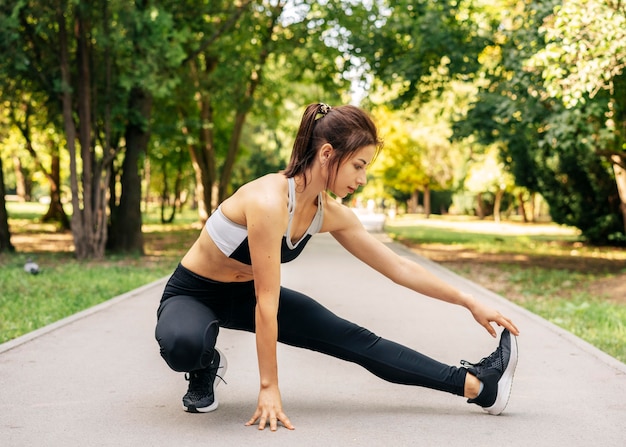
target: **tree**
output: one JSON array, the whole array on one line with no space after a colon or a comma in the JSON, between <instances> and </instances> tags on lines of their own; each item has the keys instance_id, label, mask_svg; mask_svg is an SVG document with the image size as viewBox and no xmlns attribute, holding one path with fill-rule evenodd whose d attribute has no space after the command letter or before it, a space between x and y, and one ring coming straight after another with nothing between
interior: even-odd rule
<instances>
[{"instance_id":1,"label":"tree","mask_svg":"<svg viewBox=\"0 0 626 447\"><path fill-rule=\"evenodd\" d=\"M196 194L201 220L206 219L214 207L232 192L232 178L247 120L256 107L272 115L283 103L291 84L303 82L320 85L318 92L325 93L330 85L338 89L347 84L347 80L338 74L349 67L344 51L339 49L341 41L338 24L345 11L338 6L347 3L336 0L321 5L311 0L292 2L289 17L284 14L287 1L248 0L239 2L203 2L203 14L185 7L172 6L172 12L179 26L198 38L187 42L185 49L187 57L179 72L183 80L178 87L177 93L164 108L170 110L175 110L190 153L196 176Z\"/></svg>"},{"instance_id":2,"label":"tree","mask_svg":"<svg viewBox=\"0 0 626 447\"><path fill-rule=\"evenodd\" d=\"M10 237L11 237L8 222L8 214L6 208L5 195L6 197L3 168L2 157L0 157L0 253L7 251L15 251L14 247L11 242Z\"/></svg>"},{"instance_id":3,"label":"tree","mask_svg":"<svg viewBox=\"0 0 626 447\"><path fill-rule=\"evenodd\" d=\"M210 204L230 193L232 176L247 118L260 97L266 110L283 104L280 89L265 89L263 97L258 93L268 77L265 69L269 64L284 74L283 79L273 79L283 88L290 81L340 87L348 82L341 74L349 67L338 24L350 2L335 0L321 6L312 0L292 2L290 15L282 15L287 1L164 1L148 0L122 1L46 0L38 2L24 0L0 6L0 49L7 56L0 61L3 78L15 82L16 90L31 95L67 147L72 195L72 227L77 257L84 258L103 256L105 244L111 249L141 252L141 178L139 169L146 154L153 123L157 120L177 118L176 123L191 151L198 175L198 185L203 188L202 201ZM160 110L174 112L164 119ZM35 148L38 158L42 150Z\"/></svg>"},{"instance_id":4,"label":"tree","mask_svg":"<svg viewBox=\"0 0 626 447\"><path fill-rule=\"evenodd\" d=\"M567 108L560 99L550 94L545 85L541 70L532 63L533 58L542 48L544 19L551 16L555 5L561 2L512 2L509 12L502 15L494 46L486 49L484 60L485 78L489 81L481 90L478 98L466 119L456 126L457 136L478 135L484 144L501 143L501 159L506 163L518 184L542 195L550 207L550 214L556 222L578 227L589 241L596 243L615 243L620 239L619 200L614 178L609 165L598 154L595 146L598 136L604 133L599 125L606 100L598 96L594 100L573 108Z\"/></svg>"},{"instance_id":5,"label":"tree","mask_svg":"<svg viewBox=\"0 0 626 447\"><path fill-rule=\"evenodd\" d=\"M425 175L420 188L425 194L425 207L428 215L430 189L450 188L455 180L459 181L467 164L458 162L470 154L465 141L450 142L452 122L467 111L469 101L481 79L482 62L481 57L486 47L493 43L497 7L485 2L448 0L435 2L421 1L385 2L374 28L368 20L355 23L351 30L350 40L376 78L393 93L387 102L396 107L415 110L414 138L421 153L420 171Z\"/></svg>"},{"instance_id":6,"label":"tree","mask_svg":"<svg viewBox=\"0 0 626 447\"><path fill-rule=\"evenodd\" d=\"M465 141L450 141L453 133L452 126L454 118L466 112L477 89L471 83L458 81L445 81L449 74L446 58L429 76L422 77L425 83L418 88L418 98L401 110L390 110L383 106L376 108L376 113L381 122L381 133L385 141L385 146L382 157L385 167L383 175L387 184L401 191L412 195L412 202L417 206L417 192L423 192L424 211L427 217L431 214L431 192L451 189L462 180L470 151ZM390 103L389 98L397 97L396 89L380 86L380 92L370 96L372 101L383 104ZM442 85L445 82L445 87L433 89L433 85Z\"/></svg>"},{"instance_id":7,"label":"tree","mask_svg":"<svg viewBox=\"0 0 626 447\"><path fill-rule=\"evenodd\" d=\"M428 183L428 176L422 168L423 154L419 143L413 138L410 125L412 118L410 113L395 112L380 106L376 111L376 118L380 133L385 136L385 147L373 168L373 173L378 173L386 186L394 190L410 195L409 204L409 212L416 213L418 192Z\"/></svg>"},{"instance_id":8,"label":"tree","mask_svg":"<svg viewBox=\"0 0 626 447\"><path fill-rule=\"evenodd\" d=\"M123 130L124 156L120 171L120 192L119 201L111 200L110 236L106 246L111 250L143 253L143 239L141 205L142 193L140 171L141 160L147 154L150 135L150 126L154 101L169 95L179 80L174 70L179 67L186 56L181 45L191 37L183 31L178 30L167 2L157 2L149 0L135 0L133 8L125 8L123 2L120 9L113 10L110 18L105 16L103 20L105 35L110 34L110 23L122 22L124 28L116 34L118 40L115 45L105 46L105 57L107 50L116 52L116 61L105 58L109 68L105 85L124 93L124 109L125 126ZM115 183L109 195L116 198Z\"/></svg>"},{"instance_id":9,"label":"tree","mask_svg":"<svg viewBox=\"0 0 626 447\"><path fill-rule=\"evenodd\" d=\"M125 228L131 248L141 249L141 217L133 206L133 194L140 198L137 171L138 154L145 152L151 96L157 94L165 95L173 85L167 70L182 59L179 42L183 37L174 30L169 16L146 1L127 2L123 1L54 1L34 2L25 0L11 5L3 5L1 20L3 53L8 55L2 66L5 72L10 72L23 91L36 92L47 112L64 136L70 156L70 184L72 192L72 229L77 258L103 257L108 234L109 204L107 198L116 161L122 151L127 150L122 178L126 187L118 203L113 202L113 208L121 204L127 215ZM130 196L127 207L124 200Z\"/></svg>"},{"instance_id":10,"label":"tree","mask_svg":"<svg viewBox=\"0 0 626 447\"><path fill-rule=\"evenodd\" d=\"M59 140L58 135L51 124L33 122L38 114L37 103L28 94L22 94L22 104L9 104L8 113L13 126L17 128L23 140L26 151L32 158L38 171L43 174L49 185L50 200L47 212L41 219L45 222L57 222L62 230L70 229L69 219L63 207L61 193L61 174ZM49 158L49 169L44 164L44 158ZM36 148L43 146L43 150Z\"/></svg>"},{"instance_id":11,"label":"tree","mask_svg":"<svg viewBox=\"0 0 626 447\"><path fill-rule=\"evenodd\" d=\"M10 239L11 238L8 220L8 215L6 207L6 194L3 164L2 160L3 156L2 152L0 152L0 253L8 251L15 251ZM8 132L7 128L9 127L6 121L6 117L3 113L0 117L0 142L5 141L5 136Z\"/></svg>"},{"instance_id":12,"label":"tree","mask_svg":"<svg viewBox=\"0 0 626 447\"><path fill-rule=\"evenodd\" d=\"M69 229L69 221L62 204L61 195L60 139L56 131L55 122L59 119L48 108L46 103L48 96L37 91L30 76L24 76L24 71L20 64L11 64L10 59L6 59L0 63L0 68L6 77L0 95L3 98L8 121L12 126L14 134L19 134L21 138L20 146L24 146L25 151L32 160L33 168L44 176L49 186L50 200L48 210L43 217L44 221L57 222L62 229ZM14 162L17 178L18 195L26 200L30 200L30 192L29 183L33 173L24 172L25 162L15 153ZM2 38L5 43L11 45L16 37L10 22L4 31L7 35ZM6 23L9 19L2 19Z\"/></svg>"},{"instance_id":13,"label":"tree","mask_svg":"<svg viewBox=\"0 0 626 447\"><path fill-rule=\"evenodd\" d=\"M454 79L468 80L480 69L479 56L492 39L490 17L486 11L491 7L488 2L479 2L468 0L444 0L435 2L427 0L403 0L384 3L374 23L367 19L355 22L351 30L350 41L367 64L372 73L387 86L396 86L399 95L392 101L395 106L403 106L411 103L414 99L421 100L425 94L429 100L433 91L441 91ZM448 76L431 77L445 59Z\"/></svg>"},{"instance_id":14,"label":"tree","mask_svg":"<svg viewBox=\"0 0 626 447\"><path fill-rule=\"evenodd\" d=\"M595 121L595 126L589 130L589 137L593 139L596 153L607 160L612 166L619 197L623 229L621 238L626 242L626 75L624 71L626 64L626 4L620 1L606 0L570 0L554 7L554 14L545 19L544 26L546 46L531 58L531 63L542 70L546 91L552 97L561 99L567 109L589 110L584 103L590 103L603 108L603 114L587 116Z\"/></svg>"},{"instance_id":15,"label":"tree","mask_svg":"<svg viewBox=\"0 0 626 447\"><path fill-rule=\"evenodd\" d=\"M478 213L479 217L483 218L485 214L482 199L482 193L492 193L494 197L493 215L495 222L500 222L501 218L501 208L502 202L505 192L511 192L515 186L513 177L507 170L504 164L499 159L499 149L492 145L485 153L480 155L478 160L471 163L464 185L466 190L477 195L478 199Z\"/></svg>"},{"instance_id":16,"label":"tree","mask_svg":"<svg viewBox=\"0 0 626 447\"><path fill-rule=\"evenodd\" d=\"M148 161L150 168L149 180L146 185L147 193L149 193L151 186L157 193L160 198L161 218L161 223L170 223L174 221L176 214L182 209L183 203L193 190L193 172L190 165L188 152L183 144L177 145L175 139L156 140L151 143L150 148L151 157ZM166 217L166 207L170 207L170 214ZM176 132L172 131L172 135L177 136Z\"/></svg>"}]
</instances>

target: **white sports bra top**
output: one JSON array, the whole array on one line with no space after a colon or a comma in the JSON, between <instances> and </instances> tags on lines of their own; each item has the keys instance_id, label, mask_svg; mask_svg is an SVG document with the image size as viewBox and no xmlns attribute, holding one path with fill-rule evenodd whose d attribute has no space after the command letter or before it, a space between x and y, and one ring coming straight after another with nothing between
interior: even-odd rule
<instances>
[{"instance_id":1,"label":"white sports bra top","mask_svg":"<svg viewBox=\"0 0 626 447\"><path fill-rule=\"evenodd\" d=\"M251 265L251 260L248 242L248 235L246 227L233 222L222 213L221 206L210 216L205 225L206 230L219 249L227 256L246 264ZM285 263L294 259L300 254L312 235L320 231L323 221L323 193L319 194L317 211L304 235L294 244L291 239L291 227L296 206L295 199L295 182L293 178L288 178L288 207L289 217L287 229L282 239L281 254L281 262Z\"/></svg>"}]
</instances>

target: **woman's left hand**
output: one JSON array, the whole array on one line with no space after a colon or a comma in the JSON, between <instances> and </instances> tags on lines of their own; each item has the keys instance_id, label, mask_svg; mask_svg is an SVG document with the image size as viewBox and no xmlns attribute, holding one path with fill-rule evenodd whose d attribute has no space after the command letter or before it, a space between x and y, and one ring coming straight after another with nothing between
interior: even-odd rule
<instances>
[{"instance_id":1,"label":"woman's left hand","mask_svg":"<svg viewBox=\"0 0 626 447\"><path fill-rule=\"evenodd\" d=\"M468 307L475 320L489 332L494 337L498 336L491 323L495 323L499 326L503 327L509 330L513 335L517 336L519 335L519 331L511 319L504 316L499 312L474 299L471 305Z\"/></svg>"}]
</instances>

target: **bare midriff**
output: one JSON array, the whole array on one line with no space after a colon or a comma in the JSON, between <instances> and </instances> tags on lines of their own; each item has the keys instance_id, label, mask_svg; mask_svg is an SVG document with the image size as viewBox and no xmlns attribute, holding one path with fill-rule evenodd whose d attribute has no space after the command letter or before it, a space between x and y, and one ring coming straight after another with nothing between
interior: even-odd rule
<instances>
[{"instance_id":1,"label":"bare midriff","mask_svg":"<svg viewBox=\"0 0 626 447\"><path fill-rule=\"evenodd\" d=\"M182 265L197 275L217 281L222 282L244 282L253 280L252 266L244 264L228 257L219 250L206 231L203 229L200 236L193 245L181 261Z\"/></svg>"}]
</instances>

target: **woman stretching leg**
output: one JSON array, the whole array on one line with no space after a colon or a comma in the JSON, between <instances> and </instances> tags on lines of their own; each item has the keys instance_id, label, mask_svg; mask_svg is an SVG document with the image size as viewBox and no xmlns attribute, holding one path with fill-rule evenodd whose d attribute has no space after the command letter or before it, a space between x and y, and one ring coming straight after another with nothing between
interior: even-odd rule
<instances>
[{"instance_id":1,"label":"woman stretching leg","mask_svg":"<svg viewBox=\"0 0 626 447\"><path fill-rule=\"evenodd\" d=\"M516 328L512 321L474 298L446 284L417 264L396 254L366 231L354 213L328 196L326 190L341 198L354 192L366 182L366 171L380 148L376 127L365 112L353 106L330 107L324 104L311 104L306 108L287 170L267 175L245 185L218 207L167 283L158 311L156 334L163 358L173 370L189 373L189 389L183 400L184 409L194 412L208 412L216 409L215 388L226 370L226 358L215 346L220 327L255 332L260 379L260 390L256 409L247 424L276 430L279 421L289 429L295 428L283 410L278 383L277 342L313 350L359 364L382 379L396 383L422 386L463 396L492 414L501 414L507 403L517 359ZM280 263L295 260L313 234L329 231L349 252L398 284L425 295L467 308L479 324L495 337L494 323L504 328L497 350L477 364L466 363L460 368L443 364L409 348L377 336L368 330L337 316L307 296L280 286Z\"/></svg>"}]
</instances>

